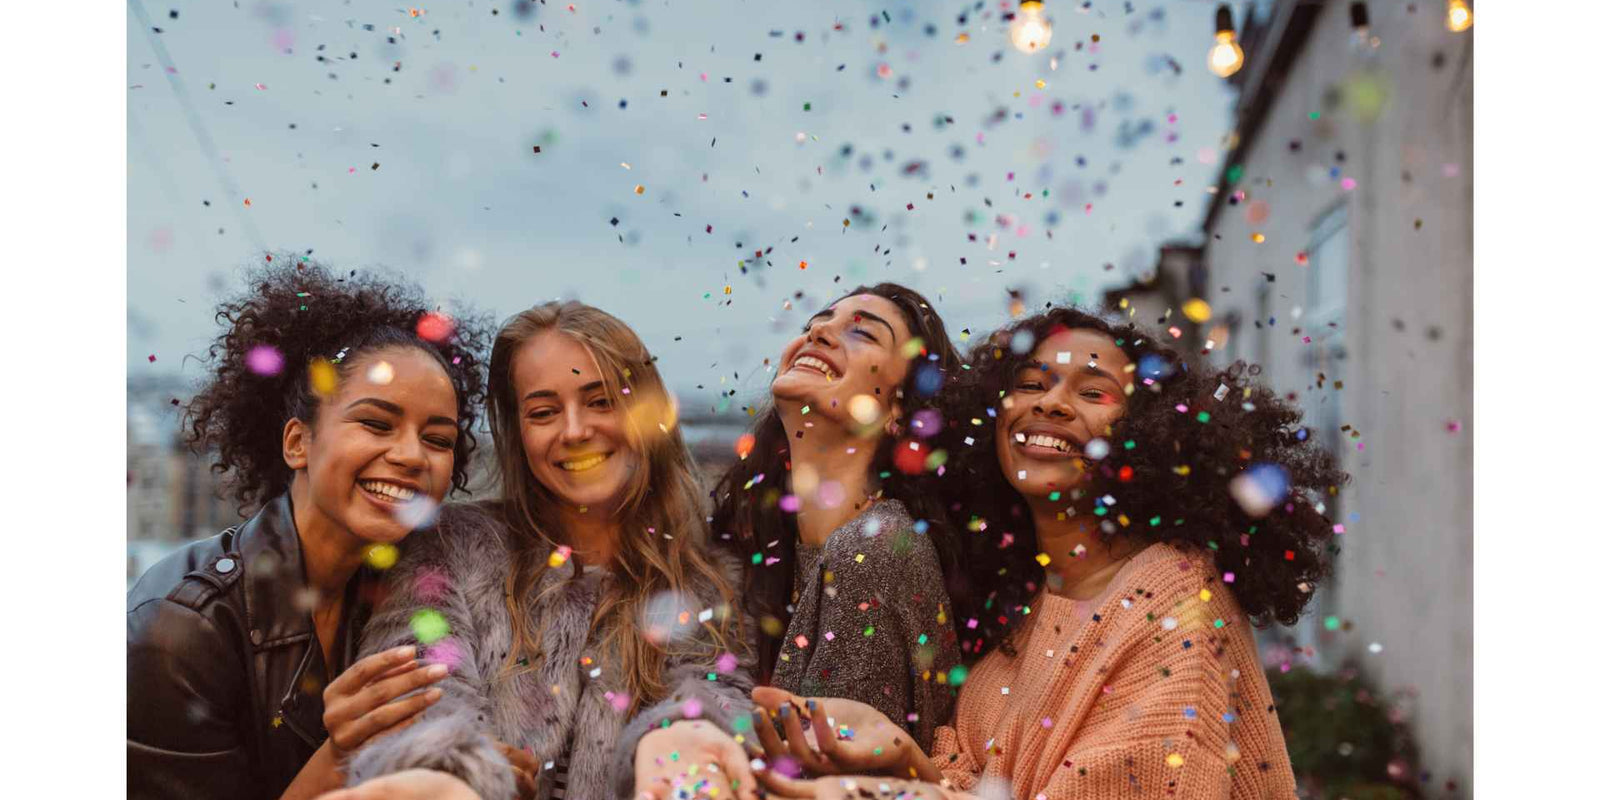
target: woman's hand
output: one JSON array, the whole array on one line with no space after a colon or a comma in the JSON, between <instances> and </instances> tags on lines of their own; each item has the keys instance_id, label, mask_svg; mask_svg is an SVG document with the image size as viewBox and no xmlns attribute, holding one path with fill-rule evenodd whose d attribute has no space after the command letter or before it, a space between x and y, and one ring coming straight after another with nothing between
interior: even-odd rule
<instances>
[{"instance_id":1,"label":"woman's hand","mask_svg":"<svg viewBox=\"0 0 1600 800\"><path fill-rule=\"evenodd\" d=\"M655 730L642 737L635 752L635 797L662 800L674 796L675 789L681 785L690 789L691 796L725 798L731 796L740 800L757 800L756 781L748 756L742 746L720 728L703 720L678 721L668 727ZM698 766L691 776L690 769Z\"/></svg>"},{"instance_id":2,"label":"woman's hand","mask_svg":"<svg viewBox=\"0 0 1600 800\"><path fill-rule=\"evenodd\" d=\"M373 654L358 661L331 682L324 690L324 724L329 732L328 744L340 761L372 739L394 732L412 723L417 714L438 700L443 692L437 687L400 699L396 699L441 680L449 671L444 665L418 666L415 646L405 646Z\"/></svg>"},{"instance_id":3,"label":"woman's hand","mask_svg":"<svg viewBox=\"0 0 1600 800\"><path fill-rule=\"evenodd\" d=\"M950 796L937 785L889 778L855 775L825 777L813 780L796 780L785 777L771 770L762 770L760 779L770 791L768 797L780 800L808 799L823 800L861 800L865 798L880 798L884 800L949 800Z\"/></svg>"},{"instance_id":4,"label":"woman's hand","mask_svg":"<svg viewBox=\"0 0 1600 800\"><path fill-rule=\"evenodd\" d=\"M906 777L935 777L918 768L926 759L912 737L872 706L842 698L800 698L779 689L761 686L751 696L760 707L776 714L786 740L782 742L770 714L758 713L755 727L759 739L770 759L787 753L811 774L890 773ZM803 728L802 719L811 722L809 730Z\"/></svg>"},{"instance_id":5,"label":"woman's hand","mask_svg":"<svg viewBox=\"0 0 1600 800\"><path fill-rule=\"evenodd\" d=\"M482 800L481 796L463 781L450 774L428 769L411 769L382 776L352 787L321 795L319 800Z\"/></svg>"},{"instance_id":6,"label":"woman's hand","mask_svg":"<svg viewBox=\"0 0 1600 800\"><path fill-rule=\"evenodd\" d=\"M540 766L529 752L514 748L498 740L493 740L495 747L509 760L515 776L518 794L522 800L532 800L538 796L537 779L540 772Z\"/></svg>"}]
</instances>

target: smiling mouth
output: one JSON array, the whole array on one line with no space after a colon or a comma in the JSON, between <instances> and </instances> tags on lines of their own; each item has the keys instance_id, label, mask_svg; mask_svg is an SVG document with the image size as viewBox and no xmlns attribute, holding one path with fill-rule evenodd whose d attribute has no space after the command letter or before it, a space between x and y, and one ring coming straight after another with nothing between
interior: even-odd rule
<instances>
[{"instance_id":1,"label":"smiling mouth","mask_svg":"<svg viewBox=\"0 0 1600 800\"><path fill-rule=\"evenodd\" d=\"M582 472L595 468L611 457L611 453L596 453L577 458L560 461L557 463L563 470L571 472Z\"/></svg>"},{"instance_id":2,"label":"smiling mouth","mask_svg":"<svg viewBox=\"0 0 1600 800\"><path fill-rule=\"evenodd\" d=\"M1019 433L1014 435L1013 440L1017 446L1025 451L1032 450L1036 452L1041 450L1050 451L1066 456L1082 456L1081 452L1068 440L1043 434L1025 434Z\"/></svg>"},{"instance_id":3,"label":"smiling mouth","mask_svg":"<svg viewBox=\"0 0 1600 800\"><path fill-rule=\"evenodd\" d=\"M417 492L413 489L384 481L370 480L362 480L357 483L366 493L384 503L404 503L415 499Z\"/></svg>"},{"instance_id":4,"label":"smiling mouth","mask_svg":"<svg viewBox=\"0 0 1600 800\"><path fill-rule=\"evenodd\" d=\"M813 370L820 373L829 380L835 380L838 376L827 363L817 358L809 356L801 356L792 362L790 370L795 369L804 368Z\"/></svg>"}]
</instances>

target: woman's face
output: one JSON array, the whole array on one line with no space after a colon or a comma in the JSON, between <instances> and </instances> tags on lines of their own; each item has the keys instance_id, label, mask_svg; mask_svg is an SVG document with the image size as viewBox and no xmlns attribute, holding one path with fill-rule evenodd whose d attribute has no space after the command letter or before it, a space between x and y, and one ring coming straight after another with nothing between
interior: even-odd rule
<instances>
[{"instance_id":1,"label":"woman's face","mask_svg":"<svg viewBox=\"0 0 1600 800\"><path fill-rule=\"evenodd\" d=\"M1031 355L1031 363L1018 372L1007 392L998 415L996 445L999 464L1008 481L1026 498L1041 497L1076 486L1088 477L1084 452L1089 440L1106 435L1111 424L1125 412L1129 359L1110 337L1089 329L1072 329L1053 334L1041 342Z\"/></svg>"},{"instance_id":2,"label":"woman's face","mask_svg":"<svg viewBox=\"0 0 1600 800\"><path fill-rule=\"evenodd\" d=\"M913 336L902 313L891 301L877 295L863 294L845 297L812 317L802 332L784 349L771 390L776 401L809 405L812 412L834 420L852 420L855 424L879 426L889 417L900 413L895 393L907 376L910 360L902 355L902 349Z\"/></svg>"},{"instance_id":3,"label":"woman's face","mask_svg":"<svg viewBox=\"0 0 1600 800\"><path fill-rule=\"evenodd\" d=\"M640 456L626 434L626 419L615 398L608 394L595 361L584 347L566 334L547 330L521 345L511 364L512 383L518 399L523 451L535 480L564 503L583 508L606 508L620 501L631 476L639 466Z\"/></svg>"},{"instance_id":4,"label":"woman's face","mask_svg":"<svg viewBox=\"0 0 1600 800\"><path fill-rule=\"evenodd\" d=\"M349 364L333 396L322 397L314 426L294 419L285 428L284 457L291 468L304 471L306 494L314 511L364 540L377 543L395 543L432 516L451 485L455 443L458 437L456 392L444 368L430 355L414 347L388 347L357 355Z\"/></svg>"}]
</instances>

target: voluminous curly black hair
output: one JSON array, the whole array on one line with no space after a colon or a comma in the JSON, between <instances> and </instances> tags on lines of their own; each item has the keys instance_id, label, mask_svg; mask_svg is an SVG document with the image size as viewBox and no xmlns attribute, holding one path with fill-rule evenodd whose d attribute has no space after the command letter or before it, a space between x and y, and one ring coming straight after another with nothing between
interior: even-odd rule
<instances>
[{"instance_id":1,"label":"voluminous curly black hair","mask_svg":"<svg viewBox=\"0 0 1600 800\"><path fill-rule=\"evenodd\" d=\"M1129 323L1114 323L1075 307L1057 307L998 329L972 350L969 369L952 391L952 420L974 443L958 449L952 461L953 518L967 523L963 541L972 578L986 602L979 628L1009 651L1011 635L1042 583L1037 540L1030 509L1002 472L997 461L994 416L1019 369L1034 363L1034 344L1064 329L1088 329L1111 338L1134 365L1146 366L1126 379L1134 386L1123 415L1109 430L1110 454L1092 466L1088 484L1061 497L1062 508L1090 514L1107 494L1115 500L1100 519L1103 535L1133 537L1143 543L1170 542L1209 552L1220 572L1233 573L1231 591L1255 624L1294 623L1329 568L1325 548L1334 535L1333 522L1320 510L1349 478L1308 429L1299 426L1302 412L1254 379L1260 369L1237 362L1224 369L1185 356ZM1229 483L1255 467L1285 478L1286 491L1264 516L1251 516L1235 498ZM1017 339L1031 343L1014 352Z\"/></svg>"},{"instance_id":2,"label":"voluminous curly black hair","mask_svg":"<svg viewBox=\"0 0 1600 800\"><path fill-rule=\"evenodd\" d=\"M955 619L964 619L975 610L975 601L961 560L959 534L949 522L936 488L942 479L935 470L909 473L895 466L895 451L907 441L918 441L929 453L946 446L950 430L940 409L945 391L963 363L940 317L920 293L899 284L886 282L854 289L840 298L866 294L882 297L897 306L913 336L922 341L922 352L911 359L898 397L905 415L901 434L880 436L870 469L880 477L883 496L901 501L911 518L928 523L927 533L937 552ZM757 648L762 676L772 672L790 616L787 609L794 580L796 528L794 515L780 508L778 498L786 489L790 469L788 437L774 405L769 402L758 415L752 430L754 441L751 453L728 470L714 488L713 542L733 552L748 565L756 552L764 552L763 567L745 569L745 594L752 615L762 622ZM927 420L931 410L938 424L936 432L922 428L918 419ZM967 634L966 628L956 625L958 637ZM768 631L776 623L777 635Z\"/></svg>"},{"instance_id":3,"label":"voluminous curly black hair","mask_svg":"<svg viewBox=\"0 0 1600 800\"><path fill-rule=\"evenodd\" d=\"M215 452L214 472L232 474L228 489L243 511L287 491L293 475L282 455L283 428L291 418L313 422L319 405L309 377L312 361L324 358L344 372L361 351L390 346L414 347L432 356L447 373L456 391L459 433L454 450L452 487L465 490L469 458L477 445L474 433L484 390L482 361L492 330L490 321L469 313L452 314L443 326L423 318L434 312L415 285L355 271L341 275L320 264L281 253L246 274L246 290L219 305L215 317L225 328L206 352L211 372L185 412L185 439L195 453ZM428 339L418 333L421 322Z\"/></svg>"}]
</instances>

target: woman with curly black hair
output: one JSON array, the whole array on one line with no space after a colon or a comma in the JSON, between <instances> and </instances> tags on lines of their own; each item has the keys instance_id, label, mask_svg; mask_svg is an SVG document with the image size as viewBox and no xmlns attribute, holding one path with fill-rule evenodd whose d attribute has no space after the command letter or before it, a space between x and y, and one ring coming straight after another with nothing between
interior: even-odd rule
<instances>
[{"instance_id":1,"label":"woman with curly black hair","mask_svg":"<svg viewBox=\"0 0 1600 800\"><path fill-rule=\"evenodd\" d=\"M480 358L486 335L480 322L433 311L415 288L365 276L338 277L319 264L281 260L250 274L247 291L219 306L216 317L226 328L208 351L213 370L187 409L186 437L195 451L216 453L215 470L232 474L232 493L241 506L258 508L247 521L209 539L188 544L152 567L128 593L128 776L130 797L309 797L342 785L341 761L365 741L404 726L439 695L428 688L444 671L420 666L413 648L398 648L357 661L353 656L378 584L378 571L393 563L396 543L424 525L450 489L464 489L483 382Z\"/></svg>"},{"instance_id":2,"label":"woman with curly black hair","mask_svg":"<svg viewBox=\"0 0 1600 800\"><path fill-rule=\"evenodd\" d=\"M1000 785L1006 797L1124 797L1131 788L1179 798L1294 798L1295 782L1249 627L1252 622L1294 622L1327 569L1324 548L1335 533L1322 504L1347 478L1302 427L1298 410L1252 380L1242 364L1220 371L1177 353L1129 324L1114 324L1075 308L1056 308L1000 329L975 349L956 419L970 446L956 461L953 482L970 531L967 561L992 613L983 622L998 642L965 682L952 725L941 729L931 758L888 720L855 702L798 698L766 689L757 694L762 705L852 730L839 737L828 724L814 725L812 767L834 772L893 772L918 784L853 777L797 782L767 772L767 782L783 796L842 797L882 783L928 797L985 795ZM756 728L767 748L793 747L800 724L793 721L787 746L763 714Z\"/></svg>"}]
</instances>

